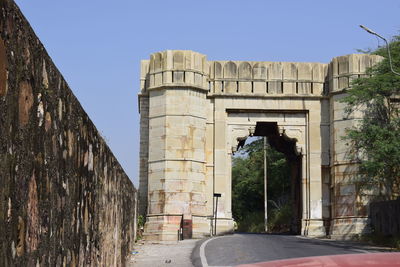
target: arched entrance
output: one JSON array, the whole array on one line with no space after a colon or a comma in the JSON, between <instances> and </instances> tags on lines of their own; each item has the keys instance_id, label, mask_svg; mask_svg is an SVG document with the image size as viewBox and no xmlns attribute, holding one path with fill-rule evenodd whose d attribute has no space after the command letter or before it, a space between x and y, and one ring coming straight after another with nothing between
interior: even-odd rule
<instances>
[{"instance_id":1,"label":"arched entrance","mask_svg":"<svg viewBox=\"0 0 400 267\"><path fill-rule=\"evenodd\" d=\"M301 234L301 220L303 215L302 212L302 174L301 170L302 162L302 151L301 147L296 145L297 140L289 137L282 131L280 132L276 122L257 122L255 130L254 136L261 136L265 137L271 147L279 152L284 153L289 169L289 176L291 187L290 199L292 207L292 219L290 227L291 234Z\"/></svg>"},{"instance_id":2,"label":"arched entrance","mask_svg":"<svg viewBox=\"0 0 400 267\"><path fill-rule=\"evenodd\" d=\"M257 122L255 128L249 127L250 138L238 138L238 145L231 150L236 151L232 159L232 210L236 225L236 230L240 232L260 232L301 234L302 204L302 174L301 170L302 160L302 151L296 144L298 140L289 138L284 132L280 132L276 122Z\"/></svg>"},{"instance_id":3,"label":"arched entrance","mask_svg":"<svg viewBox=\"0 0 400 267\"><path fill-rule=\"evenodd\" d=\"M293 111L283 110L278 112L275 110L246 110L242 109L238 110L232 109L227 109L227 124L230 134L232 150L236 151L238 147L242 145L245 139L249 136L255 136L266 137L271 147L284 154L290 168L292 211L292 215L291 232L298 234L307 234L309 227L310 215L310 191L307 173L308 132L307 120L308 112L304 111Z\"/></svg>"}]
</instances>

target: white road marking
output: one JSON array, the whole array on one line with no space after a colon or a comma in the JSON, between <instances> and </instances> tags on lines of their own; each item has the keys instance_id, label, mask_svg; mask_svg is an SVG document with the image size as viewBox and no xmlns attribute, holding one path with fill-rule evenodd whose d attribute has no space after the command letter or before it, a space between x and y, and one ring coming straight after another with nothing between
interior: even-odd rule
<instances>
[{"instance_id":1,"label":"white road marking","mask_svg":"<svg viewBox=\"0 0 400 267\"><path fill-rule=\"evenodd\" d=\"M208 242L209 242L216 239L221 238L224 236L219 236L221 237L217 237L211 238L204 242L202 244L200 247L200 255L201 263L203 267L211 267L209 264L208 266L207 260L205 254L205 248ZM213 267L230 267L232 266L211 266Z\"/></svg>"},{"instance_id":2,"label":"white road marking","mask_svg":"<svg viewBox=\"0 0 400 267\"><path fill-rule=\"evenodd\" d=\"M352 251L363 253L372 253L376 251L370 251L359 249L352 249Z\"/></svg>"}]
</instances>

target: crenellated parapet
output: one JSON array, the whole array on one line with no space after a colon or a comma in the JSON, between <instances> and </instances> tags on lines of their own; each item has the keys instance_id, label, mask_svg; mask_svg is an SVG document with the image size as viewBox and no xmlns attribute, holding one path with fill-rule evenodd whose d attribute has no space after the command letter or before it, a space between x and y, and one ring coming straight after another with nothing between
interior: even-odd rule
<instances>
[{"instance_id":1,"label":"crenellated parapet","mask_svg":"<svg viewBox=\"0 0 400 267\"><path fill-rule=\"evenodd\" d=\"M143 60L141 64L141 93L145 94L150 90L164 87L185 88L196 88L207 91L209 96L227 95L252 97L269 96L319 96L323 95L327 86L325 86L327 80L328 64L314 63L272 62L234 61L207 61L206 56L199 53L187 50L166 50L168 51L158 52L151 55L150 60Z\"/></svg>"},{"instance_id":2,"label":"crenellated parapet","mask_svg":"<svg viewBox=\"0 0 400 267\"><path fill-rule=\"evenodd\" d=\"M365 74L366 69L380 61L382 57L376 55L354 54L333 58L329 64L319 63L273 62L233 61L208 61L205 55L188 50L169 50L158 52L151 55L150 60L142 60L141 65L141 93L145 95L148 91L163 87L186 88L195 88L207 91L209 97L222 95L243 96L249 97L276 96L293 97L300 96L317 97L341 91L349 87L352 80Z\"/></svg>"},{"instance_id":3,"label":"crenellated parapet","mask_svg":"<svg viewBox=\"0 0 400 267\"><path fill-rule=\"evenodd\" d=\"M328 65L319 63L303 63L281 62L259 62L237 61L212 61L210 64L210 94L215 95L239 95L254 96L258 97L263 96L280 95L284 96L287 95L294 96L298 95L321 96L323 93L326 74Z\"/></svg>"},{"instance_id":4,"label":"crenellated parapet","mask_svg":"<svg viewBox=\"0 0 400 267\"><path fill-rule=\"evenodd\" d=\"M337 93L349 88L351 84L352 80L366 75L365 73L368 68L374 65L383 59L383 57L377 55L359 54L351 54L349 55L341 56L333 58L329 65L329 91L332 93Z\"/></svg>"},{"instance_id":5,"label":"crenellated parapet","mask_svg":"<svg viewBox=\"0 0 400 267\"><path fill-rule=\"evenodd\" d=\"M151 55L150 60L143 60L141 63L141 92L144 93L149 90L156 89L162 87L172 87L176 88L183 87L194 87L208 91L208 80L209 66L205 55L188 50L169 50L161 52L155 53Z\"/></svg>"}]
</instances>

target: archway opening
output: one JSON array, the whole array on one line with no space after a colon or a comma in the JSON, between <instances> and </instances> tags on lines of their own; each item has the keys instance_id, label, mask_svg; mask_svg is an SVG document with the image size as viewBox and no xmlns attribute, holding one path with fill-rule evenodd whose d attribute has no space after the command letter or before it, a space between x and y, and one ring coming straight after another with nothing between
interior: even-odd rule
<instances>
[{"instance_id":1,"label":"archway opening","mask_svg":"<svg viewBox=\"0 0 400 267\"><path fill-rule=\"evenodd\" d=\"M246 140L239 140L238 151L233 158L232 167L232 208L233 216L237 225L237 231L244 232L263 232L266 230L271 233L287 233L300 234L301 228L302 203L301 198L301 153L296 146L296 140L288 138L283 131L280 132L276 123L272 122L257 122L253 137ZM267 182L267 199L265 199L265 179ZM267 202L267 213L265 213L265 202ZM265 162L267 166L267 171L264 170Z\"/></svg>"}]
</instances>

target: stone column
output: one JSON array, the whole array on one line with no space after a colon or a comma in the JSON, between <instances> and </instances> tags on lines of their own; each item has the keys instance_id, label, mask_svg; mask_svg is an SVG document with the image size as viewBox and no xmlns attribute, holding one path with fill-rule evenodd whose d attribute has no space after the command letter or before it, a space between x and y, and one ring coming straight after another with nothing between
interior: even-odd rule
<instances>
[{"instance_id":1,"label":"stone column","mask_svg":"<svg viewBox=\"0 0 400 267\"><path fill-rule=\"evenodd\" d=\"M206 95L208 91L207 82L207 64L205 56L191 51L167 51L151 55L149 74L150 82L148 89L149 95L149 146L148 201L149 205L145 230L145 240L159 240L164 241L177 240L180 227L183 222L184 237L191 238L195 228L195 236L208 235L209 230L206 222L199 222L202 226L197 225L198 219L193 225L193 217L206 217L206 204L207 200L205 195L206 163L205 151L206 141L207 100Z\"/></svg>"},{"instance_id":2,"label":"stone column","mask_svg":"<svg viewBox=\"0 0 400 267\"><path fill-rule=\"evenodd\" d=\"M149 137L149 97L146 91L146 85L147 81L146 76L148 72L149 66L149 61L143 60L141 63L141 76L140 85L141 91L138 96L140 117L140 141L139 164L139 215L145 216L147 212L148 192L148 159Z\"/></svg>"},{"instance_id":3,"label":"stone column","mask_svg":"<svg viewBox=\"0 0 400 267\"><path fill-rule=\"evenodd\" d=\"M307 151L307 175L309 199L308 208L309 208L307 234L309 236L325 236L326 232L324 226L322 215L322 179L321 156L321 119L320 102L314 101L315 108L312 107L312 103L310 103L311 108L310 108L308 116L306 141Z\"/></svg>"},{"instance_id":4,"label":"stone column","mask_svg":"<svg viewBox=\"0 0 400 267\"><path fill-rule=\"evenodd\" d=\"M214 193L220 193L221 197L218 201L217 217L219 218L217 222L217 234L228 233L233 232L233 224L231 206L231 151L231 142L228 140L227 113L225 109L224 99L215 99L214 121L215 125L214 132L214 141L215 139L214 150L215 157L214 166Z\"/></svg>"},{"instance_id":5,"label":"stone column","mask_svg":"<svg viewBox=\"0 0 400 267\"><path fill-rule=\"evenodd\" d=\"M148 163L149 131L149 100L148 95L140 95L139 98L140 120L140 141L139 164L139 214L144 216L147 212L148 190Z\"/></svg>"},{"instance_id":6,"label":"stone column","mask_svg":"<svg viewBox=\"0 0 400 267\"><path fill-rule=\"evenodd\" d=\"M363 116L361 111L354 113L349 116L345 113L345 104L338 101L346 95L345 90L350 88L352 80L365 74L365 70L381 59L379 56L365 55L357 55L356 54L334 58L330 64L329 69L329 85L331 118L331 183L333 188L332 205L332 218L330 230L330 235L334 238L346 239L361 233L369 232L368 211L369 195L360 196L358 190L356 183L354 183L354 175L358 170L357 165L351 159L349 152L349 148L341 138L346 135L346 128L350 128L356 126L358 121Z\"/></svg>"}]
</instances>

